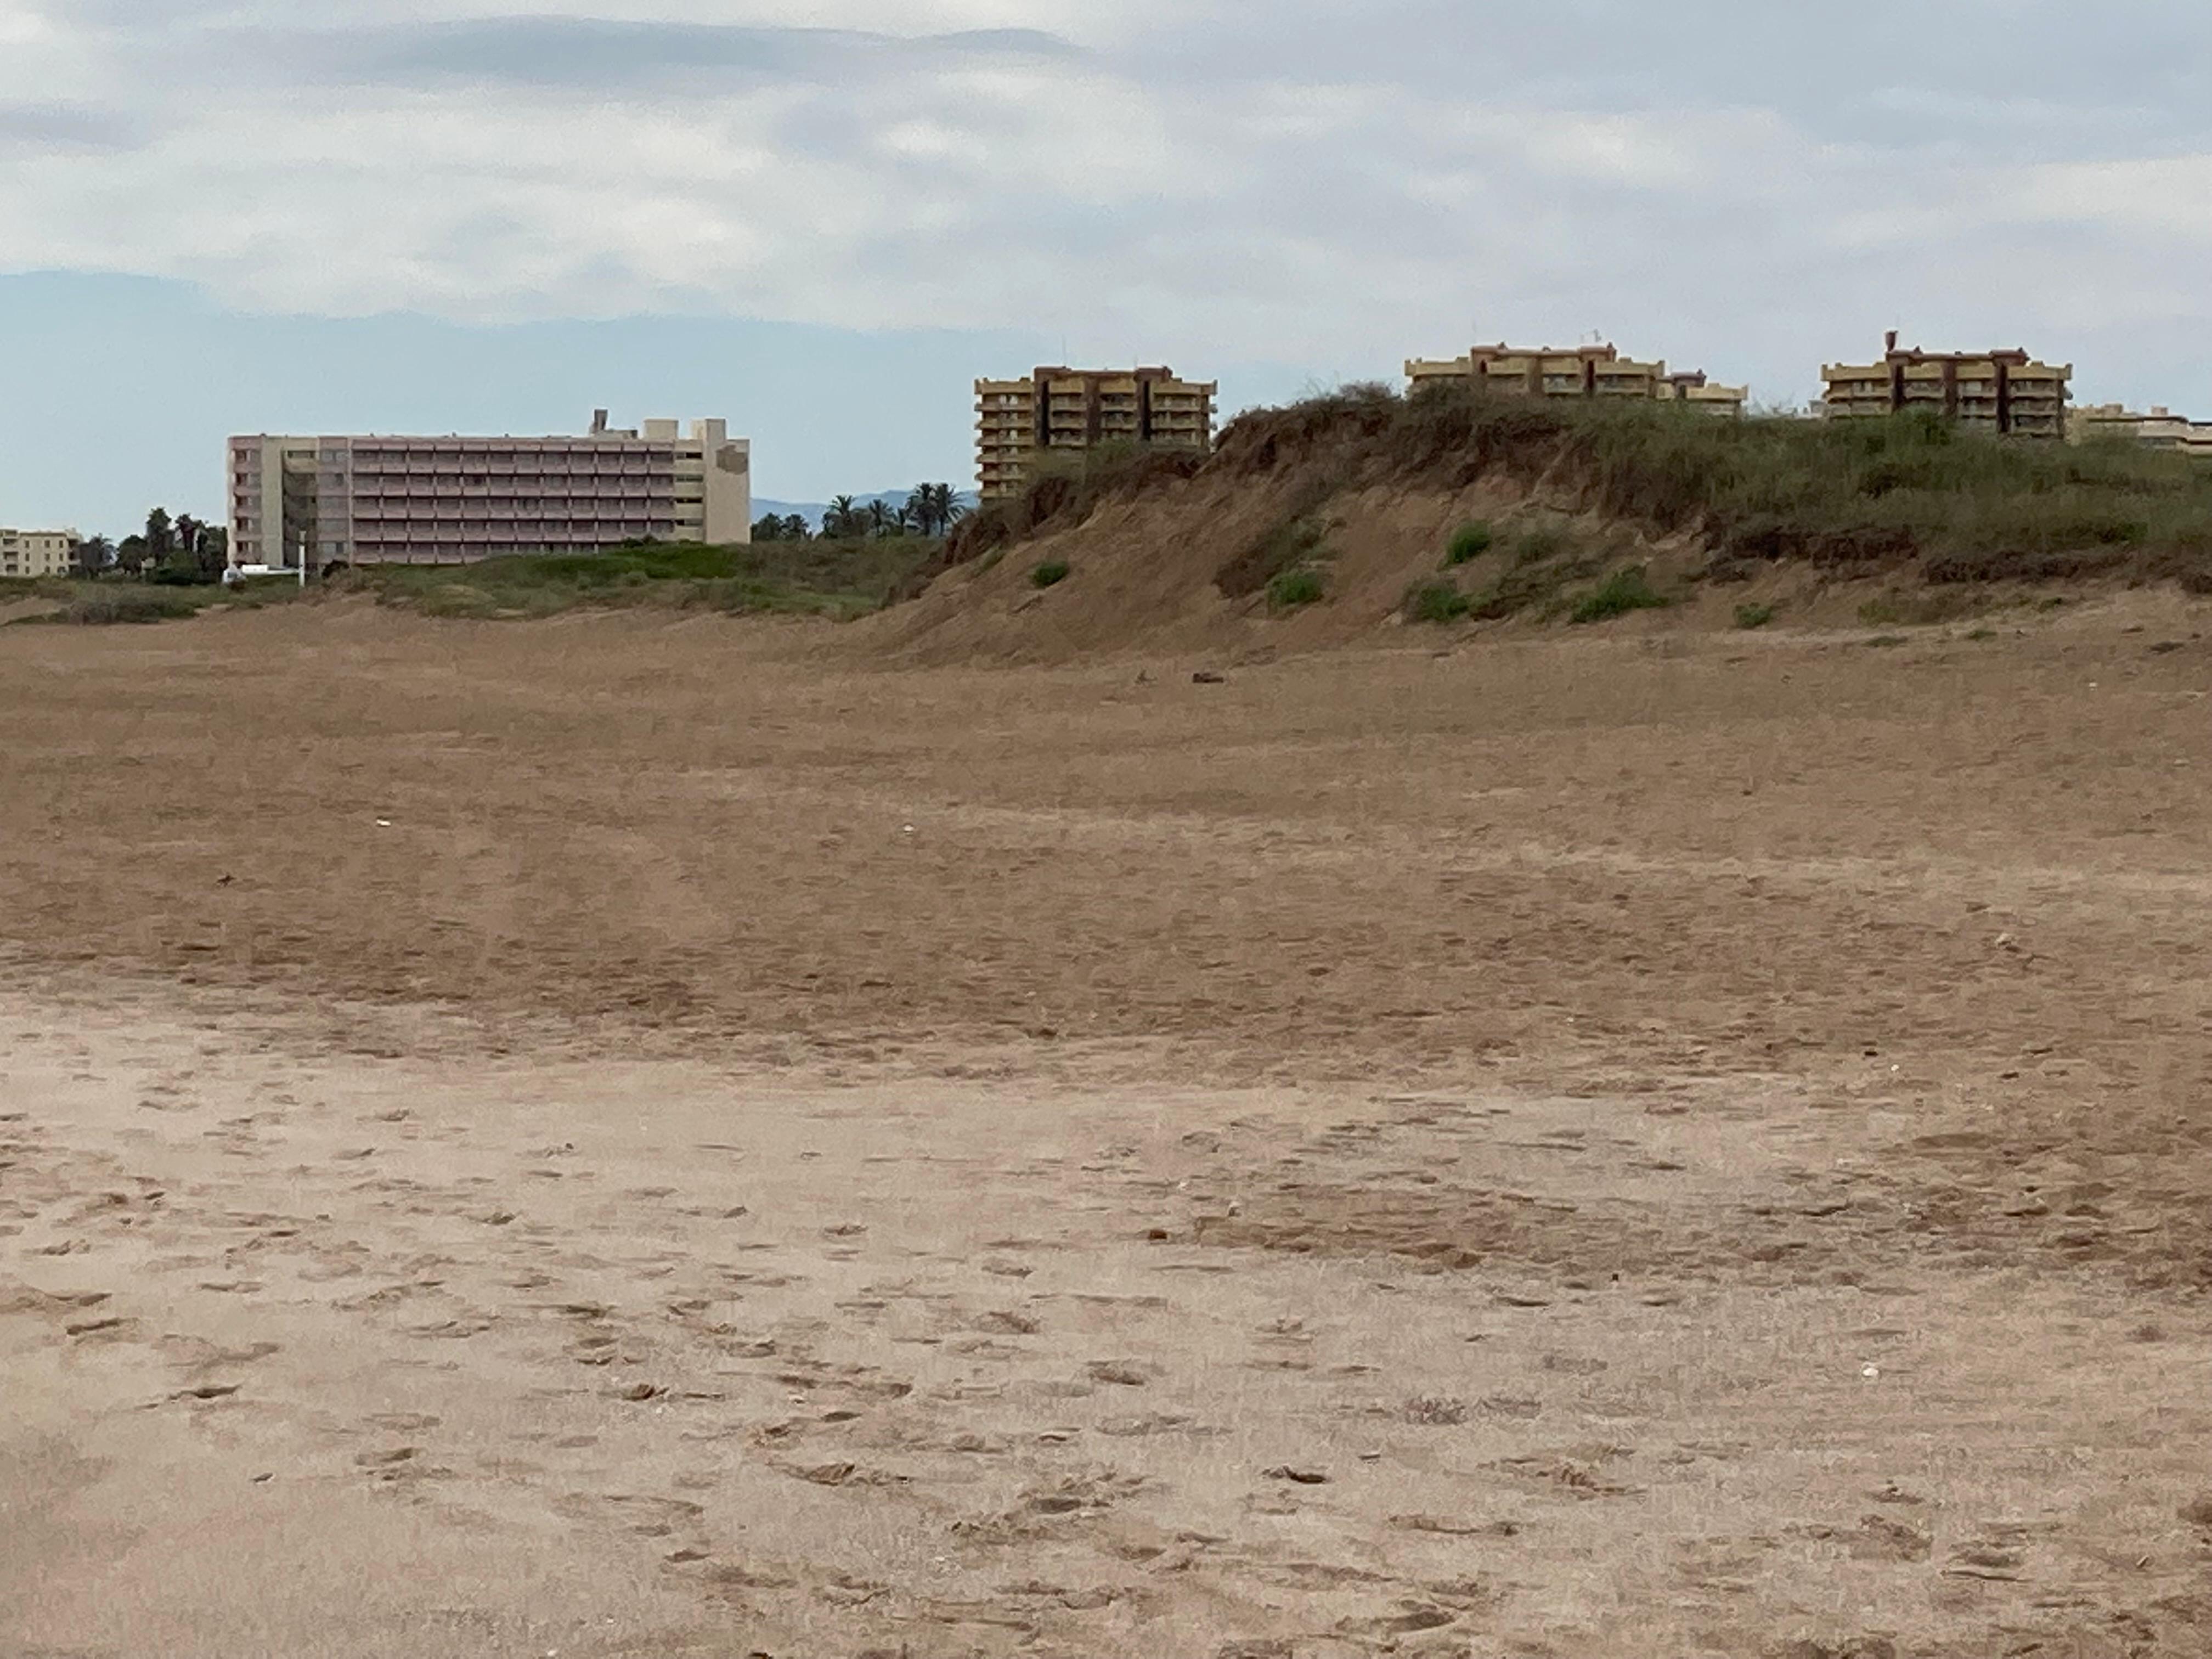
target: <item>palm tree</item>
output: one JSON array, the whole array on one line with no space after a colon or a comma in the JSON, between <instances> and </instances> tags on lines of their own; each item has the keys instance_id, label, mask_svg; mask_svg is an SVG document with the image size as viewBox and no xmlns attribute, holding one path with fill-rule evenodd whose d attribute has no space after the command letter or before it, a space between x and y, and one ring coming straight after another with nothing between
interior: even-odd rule
<instances>
[{"instance_id":1,"label":"palm tree","mask_svg":"<svg viewBox=\"0 0 2212 1659\"><path fill-rule=\"evenodd\" d=\"M860 515L854 497L848 494L835 496L823 516L823 532L825 537L838 538L851 536L858 532Z\"/></svg>"},{"instance_id":2,"label":"palm tree","mask_svg":"<svg viewBox=\"0 0 2212 1659\"><path fill-rule=\"evenodd\" d=\"M95 578L116 562L116 548L105 535L96 534L76 543L71 550L72 563L81 574L88 578Z\"/></svg>"},{"instance_id":3,"label":"palm tree","mask_svg":"<svg viewBox=\"0 0 2212 1659\"><path fill-rule=\"evenodd\" d=\"M908 507L921 533L926 536L943 533L966 512L949 483L924 483L916 487L908 498Z\"/></svg>"},{"instance_id":4,"label":"palm tree","mask_svg":"<svg viewBox=\"0 0 2212 1659\"><path fill-rule=\"evenodd\" d=\"M879 537L889 532L894 523L892 512L882 499L878 498L870 501L866 511L866 522L867 528Z\"/></svg>"}]
</instances>

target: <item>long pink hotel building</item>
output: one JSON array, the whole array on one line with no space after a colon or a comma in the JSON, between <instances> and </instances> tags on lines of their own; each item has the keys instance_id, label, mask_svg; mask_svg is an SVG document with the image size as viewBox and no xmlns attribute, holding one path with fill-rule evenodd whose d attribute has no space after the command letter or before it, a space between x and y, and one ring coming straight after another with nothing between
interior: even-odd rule
<instances>
[{"instance_id":1,"label":"long pink hotel building","mask_svg":"<svg viewBox=\"0 0 2212 1659\"><path fill-rule=\"evenodd\" d=\"M647 420L641 430L611 429L599 410L588 434L573 437L234 435L228 442L231 560L240 566L315 570L345 562L457 563L518 553L591 551L641 538L729 545L750 539L750 441L729 437L723 420L696 420L684 435L674 420Z\"/></svg>"}]
</instances>

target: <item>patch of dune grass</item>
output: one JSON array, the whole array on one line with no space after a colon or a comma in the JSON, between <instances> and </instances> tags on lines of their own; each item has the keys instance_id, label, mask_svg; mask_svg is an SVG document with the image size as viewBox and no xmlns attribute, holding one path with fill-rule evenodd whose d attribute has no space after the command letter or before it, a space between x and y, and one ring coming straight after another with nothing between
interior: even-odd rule
<instances>
[{"instance_id":1,"label":"patch of dune grass","mask_svg":"<svg viewBox=\"0 0 2212 1659\"><path fill-rule=\"evenodd\" d=\"M1267 585L1267 597L1271 607L1279 611L1296 609L1318 602L1325 597L1326 585L1322 572L1310 566L1303 566L1278 574Z\"/></svg>"},{"instance_id":2,"label":"patch of dune grass","mask_svg":"<svg viewBox=\"0 0 2212 1659\"><path fill-rule=\"evenodd\" d=\"M1858 609L1859 620L1871 626L1932 625L1972 615L1979 607L1970 592L1950 586L1925 592L1887 593L1863 603Z\"/></svg>"},{"instance_id":3,"label":"patch of dune grass","mask_svg":"<svg viewBox=\"0 0 2212 1659\"><path fill-rule=\"evenodd\" d=\"M16 618L19 623L63 623L88 626L145 624L185 619L209 609L252 609L293 599L299 591L293 581L276 579L256 580L242 589L228 589L212 584L185 586L157 585L112 575L100 579L54 578L0 586L0 600L21 598L55 601L55 608Z\"/></svg>"},{"instance_id":4,"label":"patch of dune grass","mask_svg":"<svg viewBox=\"0 0 2212 1659\"><path fill-rule=\"evenodd\" d=\"M197 614L205 605L176 590L132 585L87 592L71 599L52 619L57 622L88 625L150 623L187 617Z\"/></svg>"},{"instance_id":5,"label":"patch of dune grass","mask_svg":"<svg viewBox=\"0 0 2212 1659\"><path fill-rule=\"evenodd\" d=\"M1495 539L1491 526L1485 521L1471 521L1461 526L1454 534L1448 545L1443 566L1448 569L1469 562L1490 550Z\"/></svg>"},{"instance_id":6,"label":"patch of dune grass","mask_svg":"<svg viewBox=\"0 0 2212 1659\"><path fill-rule=\"evenodd\" d=\"M1618 617L1637 611L1665 607L1670 601L1650 587L1646 573L1641 567L1629 566L1615 572L1597 588L1574 604L1568 617L1574 624L1588 624Z\"/></svg>"},{"instance_id":7,"label":"patch of dune grass","mask_svg":"<svg viewBox=\"0 0 2212 1659\"><path fill-rule=\"evenodd\" d=\"M1576 508L1662 534L1690 533L1714 548L1723 563L1778 559L1865 568L1917 562L1924 579L1937 584L2115 574L2172 578L2193 591L2212 591L2212 463L2113 440L2080 445L1982 435L1917 412L1878 421L1826 421L1776 416L1720 420L1700 410L1628 402L1529 399L1443 383L1408 396L1367 386L1241 416L1223 433L1215 465L1225 468L1295 456L1368 483L1417 480L1460 487L1494 476L1573 501ZM1527 533L1501 530L1497 540L1510 558L1520 558ZM1530 550L1531 563L1553 556Z\"/></svg>"},{"instance_id":8,"label":"patch of dune grass","mask_svg":"<svg viewBox=\"0 0 2212 1659\"><path fill-rule=\"evenodd\" d=\"M1293 510L1262 532L1215 572L1214 582L1224 597L1239 598L1271 589L1273 583L1284 575L1328 556L1326 528L1310 511Z\"/></svg>"},{"instance_id":9,"label":"patch of dune grass","mask_svg":"<svg viewBox=\"0 0 2212 1659\"><path fill-rule=\"evenodd\" d=\"M539 617L576 609L650 606L732 612L774 612L847 617L880 608L941 544L917 537L764 542L726 547L670 543L628 545L595 553L517 556L453 566L368 565L356 567L333 579L334 588L371 592L380 601L436 616L505 619Z\"/></svg>"},{"instance_id":10,"label":"patch of dune grass","mask_svg":"<svg viewBox=\"0 0 2212 1659\"><path fill-rule=\"evenodd\" d=\"M1416 584L1407 591L1403 605L1403 613L1408 620L1418 623L1443 624L1467 617L1472 608L1472 600L1453 582L1447 580L1431 580Z\"/></svg>"}]
</instances>

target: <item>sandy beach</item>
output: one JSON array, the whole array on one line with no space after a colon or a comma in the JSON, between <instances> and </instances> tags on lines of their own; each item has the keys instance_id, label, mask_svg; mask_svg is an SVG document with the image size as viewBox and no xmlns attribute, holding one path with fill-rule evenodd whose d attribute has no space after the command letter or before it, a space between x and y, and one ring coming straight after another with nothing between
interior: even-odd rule
<instances>
[{"instance_id":1,"label":"sandy beach","mask_svg":"<svg viewBox=\"0 0 2212 1659\"><path fill-rule=\"evenodd\" d=\"M2169 598L2122 596L1975 639L1649 631L1236 662L1129 658L1018 672L886 667L856 630L600 617L507 628L331 605L138 629L14 629L0 638L0 1652L29 1656L1036 1656L1290 1659L1699 1655L1735 1659L2177 1659L2212 1650L2212 1039L2207 612Z\"/></svg>"}]
</instances>

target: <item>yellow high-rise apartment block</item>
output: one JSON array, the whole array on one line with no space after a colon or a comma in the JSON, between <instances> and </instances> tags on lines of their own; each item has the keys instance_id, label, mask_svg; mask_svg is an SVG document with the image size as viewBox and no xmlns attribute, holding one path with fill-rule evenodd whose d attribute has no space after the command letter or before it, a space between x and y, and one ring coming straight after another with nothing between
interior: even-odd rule
<instances>
[{"instance_id":1,"label":"yellow high-rise apartment block","mask_svg":"<svg viewBox=\"0 0 2212 1659\"><path fill-rule=\"evenodd\" d=\"M1891 332L1882 361L1869 364L1824 365L1825 415L1831 419L1882 418L1917 409L1987 433L2057 440L2066 434L2072 365L2051 365L2034 360L2022 349L1976 353L1932 353L1899 347L1897 333Z\"/></svg>"},{"instance_id":2,"label":"yellow high-rise apartment block","mask_svg":"<svg viewBox=\"0 0 2212 1659\"><path fill-rule=\"evenodd\" d=\"M1182 380L1164 367L1112 370L1081 370L1061 367L1038 367L1028 379L976 380L977 470L980 497L988 501L1018 494L1031 476L1036 452L1078 453L1105 444L1125 443L1208 452L1212 440L1217 384Z\"/></svg>"},{"instance_id":3,"label":"yellow high-rise apartment block","mask_svg":"<svg viewBox=\"0 0 2212 1659\"><path fill-rule=\"evenodd\" d=\"M1510 347L1502 344L1473 348L1468 355L1450 360L1408 360L1404 368L1412 392L1435 384L1472 383L1496 394L1571 398L1626 398L1690 404L1726 417L1740 416L1748 400L1748 388L1713 384L1703 372L1670 373L1664 360L1646 362L1624 358L1612 343L1566 349Z\"/></svg>"},{"instance_id":4,"label":"yellow high-rise apartment block","mask_svg":"<svg viewBox=\"0 0 2212 1659\"><path fill-rule=\"evenodd\" d=\"M69 574L71 569L72 550L79 539L76 532L69 530L43 532L0 528L0 577L25 579Z\"/></svg>"}]
</instances>

